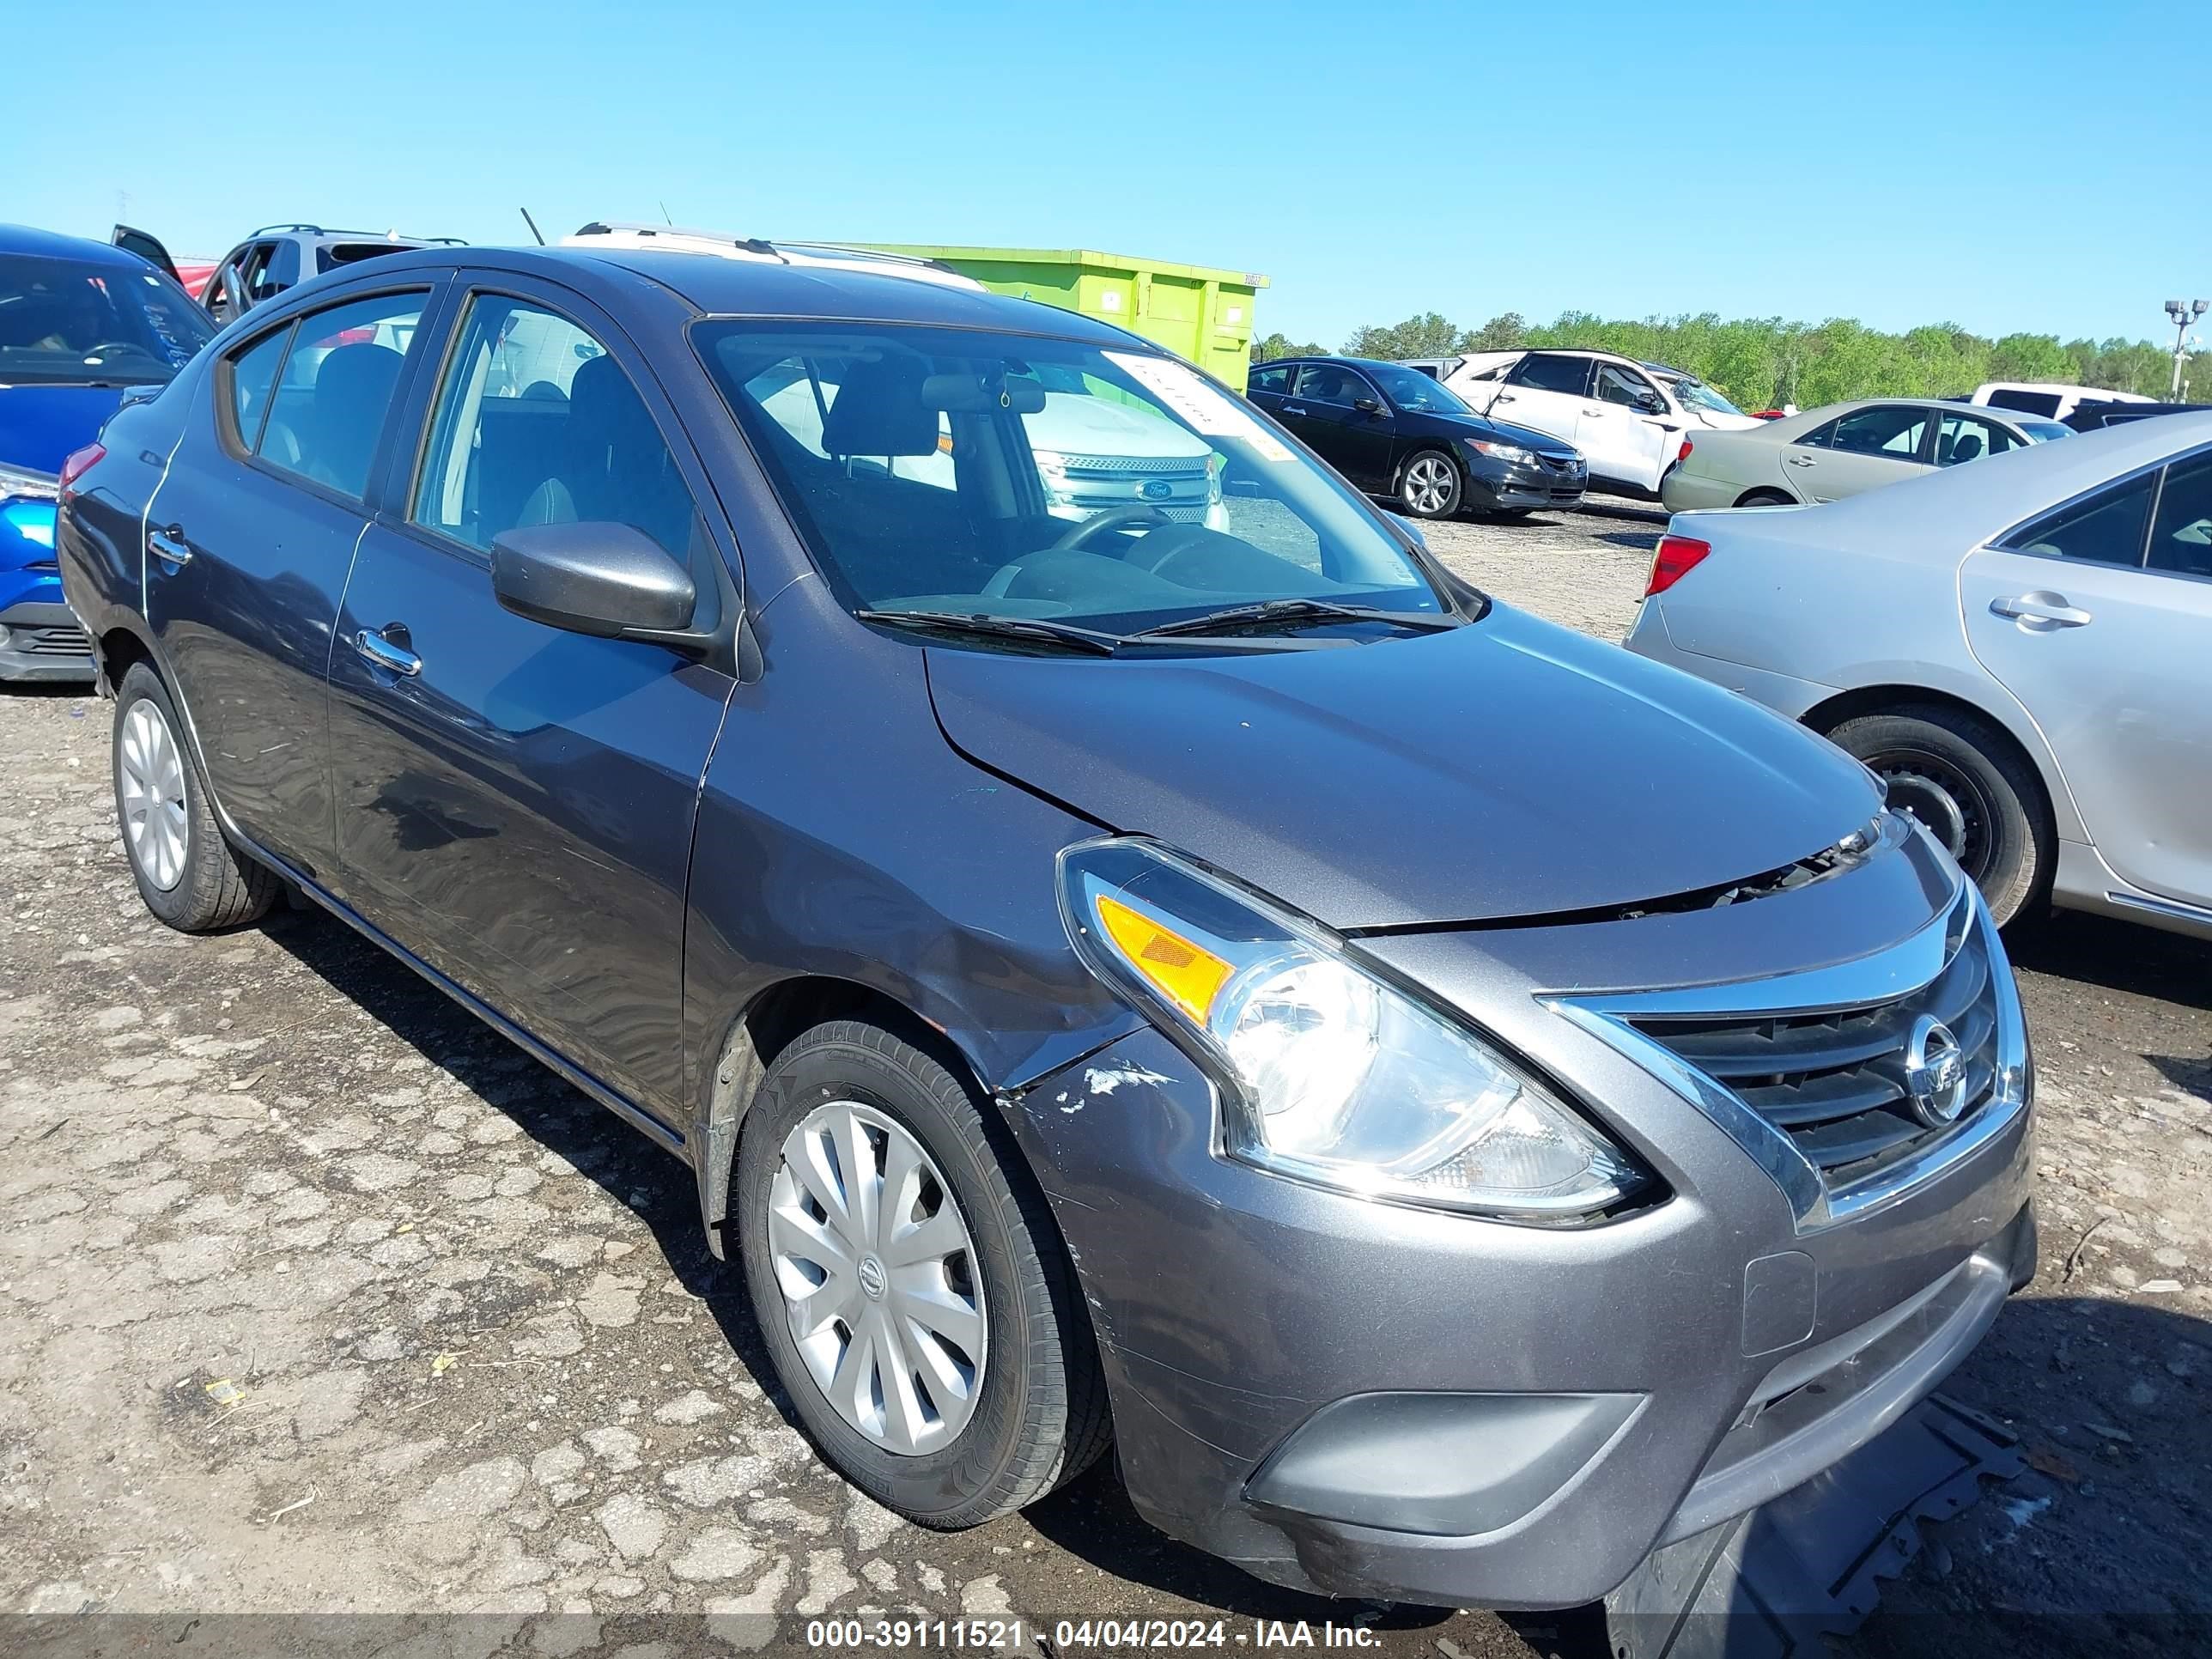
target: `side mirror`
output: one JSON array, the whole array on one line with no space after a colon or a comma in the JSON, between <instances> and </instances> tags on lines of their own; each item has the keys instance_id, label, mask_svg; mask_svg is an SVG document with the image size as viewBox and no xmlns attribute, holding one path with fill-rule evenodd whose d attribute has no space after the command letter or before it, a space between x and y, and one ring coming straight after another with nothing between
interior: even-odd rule
<instances>
[{"instance_id":1,"label":"side mirror","mask_svg":"<svg viewBox=\"0 0 2212 1659\"><path fill-rule=\"evenodd\" d=\"M1353 408L1361 413L1371 416L1382 413L1382 405L1376 398L1364 397L1354 400Z\"/></svg>"},{"instance_id":2,"label":"side mirror","mask_svg":"<svg viewBox=\"0 0 2212 1659\"><path fill-rule=\"evenodd\" d=\"M688 571L641 531L617 522L586 522L520 526L495 538L490 557L494 594L504 609L554 628L593 636L639 638L678 646L694 644L688 633L696 608L696 588Z\"/></svg>"},{"instance_id":3,"label":"side mirror","mask_svg":"<svg viewBox=\"0 0 2212 1659\"><path fill-rule=\"evenodd\" d=\"M1659 415L1666 412L1667 406L1663 399L1656 393L1649 392L1641 392L1635 396L1634 406L1639 412L1649 415Z\"/></svg>"}]
</instances>

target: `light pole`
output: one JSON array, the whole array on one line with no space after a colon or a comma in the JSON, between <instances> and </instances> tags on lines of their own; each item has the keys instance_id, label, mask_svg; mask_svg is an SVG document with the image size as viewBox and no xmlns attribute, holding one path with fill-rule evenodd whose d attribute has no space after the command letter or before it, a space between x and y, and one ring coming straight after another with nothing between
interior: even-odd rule
<instances>
[{"instance_id":1,"label":"light pole","mask_svg":"<svg viewBox=\"0 0 2212 1659\"><path fill-rule=\"evenodd\" d=\"M2169 401L2179 402L2183 368L2187 357L2186 332L2191 323L2203 316L2209 307L2207 301L2200 298L2191 301L2169 300L2165 306L2166 313L2177 328L2177 342L2173 355L2173 367Z\"/></svg>"}]
</instances>

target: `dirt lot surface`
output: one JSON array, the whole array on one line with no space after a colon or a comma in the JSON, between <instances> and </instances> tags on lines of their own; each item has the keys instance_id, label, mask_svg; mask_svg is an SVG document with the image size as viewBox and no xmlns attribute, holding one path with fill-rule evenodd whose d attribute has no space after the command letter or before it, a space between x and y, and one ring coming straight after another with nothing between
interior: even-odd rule
<instances>
[{"instance_id":1,"label":"dirt lot surface","mask_svg":"<svg viewBox=\"0 0 2212 1659\"><path fill-rule=\"evenodd\" d=\"M865 1502L819 1464L775 1404L735 1275L704 1255L689 1174L333 921L299 912L218 939L172 935L144 914L127 875L109 804L107 706L68 692L0 694L0 1652L666 1653L805 1644L812 1617L1023 1618L1054 1653L1058 1620L1222 1617L1229 1648L1263 1648L1255 1619L1356 1620L1390 1651L1468 1656L1588 1650L1572 1621L1326 1603L1281 1594L1161 1538L1133 1518L1106 1466L1027 1514L961 1536L921 1532ZM2212 949L2117 925L2069 919L2017 946L2040 1069L2043 1271L1949 1387L2021 1436L2034 1468L1926 1539L1854 1646L1866 1653L2059 1651L2183 1651L2204 1642L2212 1554ZM1659 522L1650 514L1588 513L1431 532L1443 556L1505 599L1615 639L1629 620Z\"/></svg>"}]
</instances>

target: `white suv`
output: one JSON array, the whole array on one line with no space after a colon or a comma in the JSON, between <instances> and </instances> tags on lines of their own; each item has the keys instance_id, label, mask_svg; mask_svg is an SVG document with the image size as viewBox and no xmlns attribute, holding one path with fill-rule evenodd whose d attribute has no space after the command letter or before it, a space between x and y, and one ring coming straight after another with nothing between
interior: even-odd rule
<instances>
[{"instance_id":1,"label":"white suv","mask_svg":"<svg viewBox=\"0 0 2212 1659\"><path fill-rule=\"evenodd\" d=\"M1686 372L1607 353L1584 350L1524 350L1471 354L1457 361L1443 376L1444 383L1481 413L1569 441L1588 459L1591 490L1655 498L1662 476L1676 458L1686 432L1750 428L1760 422Z\"/></svg>"}]
</instances>

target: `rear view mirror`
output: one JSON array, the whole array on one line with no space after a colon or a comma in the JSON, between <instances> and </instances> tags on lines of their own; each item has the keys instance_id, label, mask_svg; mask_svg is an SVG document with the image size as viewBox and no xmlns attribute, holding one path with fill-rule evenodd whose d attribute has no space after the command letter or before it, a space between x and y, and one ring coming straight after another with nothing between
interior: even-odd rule
<instances>
[{"instance_id":1,"label":"rear view mirror","mask_svg":"<svg viewBox=\"0 0 2212 1659\"><path fill-rule=\"evenodd\" d=\"M927 375L921 382L921 393L924 405L945 412L988 412L996 408L1022 415L1041 413L1045 406L1045 390L1039 381L1022 377L945 374Z\"/></svg>"},{"instance_id":2,"label":"rear view mirror","mask_svg":"<svg viewBox=\"0 0 2212 1659\"><path fill-rule=\"evenodd\" d=\"M494 538L490 569L495 596L504 609L554 628L598 637L632 637L684 646L696 606L696 587L689 573L650 538L633 526L607 521L522 526Z\"/></svg>"}]
</instances>

